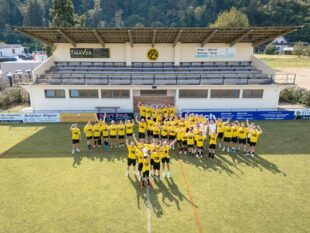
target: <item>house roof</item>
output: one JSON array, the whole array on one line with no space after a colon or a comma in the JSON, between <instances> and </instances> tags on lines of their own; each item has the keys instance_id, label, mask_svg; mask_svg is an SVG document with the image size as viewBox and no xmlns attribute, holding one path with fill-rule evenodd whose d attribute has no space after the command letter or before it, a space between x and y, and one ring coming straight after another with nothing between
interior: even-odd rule
<instances>
[{"instance_id":1,"label":"house roof","mask_svg":"<svg viewBox=\"0 0 310 233\"><path fill-rule=\"evenodd\" d=\"M121 43L130 42L132 46L136 43L151 43L153 46L157 43L173 43L174 45L178 42L185 43L199 43L203 46L207 43L223 43L230 44L232 46L237 43L251 43L255 46L272 40L280 36L282 36L295 31L301 28L300 26L287 26L283 27L255 27L235 29L203 28L99 28L84 28L80 29L72 28L33 27L13 27L14 30L26 36L39 41L43 43L51 45L55 43L70 43L74 46L78 43L100 43L103 47L105 43Z\"/></svg>"},{"instance_id":2,"label":"house roof","mask_svg":"<svg viewBox=\"0 0 310 233\"><path fill-rule=\"evenodd\" d=\"M12 44L0 43L0 49L14 48L12 49L17 48L22 48L23 46L19 44Z\"/></svg>"}]
</instances>

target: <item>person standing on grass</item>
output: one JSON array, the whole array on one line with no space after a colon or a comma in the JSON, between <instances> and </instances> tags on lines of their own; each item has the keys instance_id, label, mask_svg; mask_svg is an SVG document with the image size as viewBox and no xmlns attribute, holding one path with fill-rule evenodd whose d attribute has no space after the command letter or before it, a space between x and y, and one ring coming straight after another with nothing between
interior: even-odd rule
<instances>
[{"instance_id":1,"label":"person standing on grass","mask_svg":"<svg viewBox=\"0 0 310 233\"><path fill-rule=\"evenodd\" d=\"M99 127L98 122L96 122L93 127L94 141L94 147L100 147L101 145L101 141L100 143L101 139L100 141L101 132L100 125Z\"/></svg>"},{"instance_id":2,"label":"person standing on grass","mask_svg":"<svg viewBox=\"0 0 310 233\"><path fill-rule=\"evenodd\" d=\"M161 151L161 155L162 157L161 161L163 166L163 176L164 178L166 174L165 171L165 165L167 165L167 173L168 179L170 176L170 157L169 152L171 147L175 144L176 140L172 141L169 145L167 140L165 140L162 145L160 149Z\"/></svg>"},{"instance_id":3,"label":"person standing on grass","mask_svg":"<svg viewBox=\"0 0 310 233\"><path fill-rule=\"evenodd\" d=\"M72 123L70 130L71 130L72 138L72 154L74 154L76 152L80 152L79 148L78 147L79 144L81 139L81 133L77 123L73 124Z\"/></svg>"},{"instance_id":4,"label":"person standing on grass","mask_svg":"<svg viewBox=\"0 0 310 233\"><path fill-rule=\"evenodd\" d=\"M141 121L139 121L137 115L136 117L136 121L138 125L138 133L139 133L138 135L140 136L138 136L141 140L141 138L145 139L146 137L146 132L147 126L145 121L142 117Z\"/></svg>"},{"instance_id":5,"label":"person standing on grass","mask_svg":"<svg viewBox=\"0 0 310 233\"><path fill-rule=\"evenodd\" d=\"M232 137L232 128L230 122L226 122L228 123L225 123L224 130L224 145L222 151L224 152L227 147L227 151L229 154L231 145Z\"/></svg>"},{"instance_id":6,"label":"person standing on grass","mask_svg":"<svg viewBox=\"0 0 310 233\"><path fill-rule=\"evenodd\" d=\"M160 166L161 158L160 154L161 155L159 151L159 148L157 148L152 152L153 162L154 160L153 167L153 177L152 177L154 180L155 176L159 181L160 179Z\"/></svg>"},{"instance_id":7,"label":"person standing on grass","mask_svg":"<svg viewBox=\"0 0 310 233\"><path fill-rule=\"evenodd\" d=\"M195 135L195 139L194 137L196 144L195 142L196 146L196 151L194 152L197 152L196 157L198 157L202 158L203 156L204 142L206 137L203 134L202 130L201 129L197 135Z\"/></svg>"},{"instance_id":8,"label":"person standing on grass","mask_svg":"<svg viewBox=\"0 0 310 233\"><path fill-rule=\"evenodd\" d=\"M187 146L187 150L188 154L194 156L195 152L194 146L195 142L194 137L195 139L195 135L193 131L193 130L192 126L187 133L186 136Z\"/></svg>"},{"instance_id":9,"label":"person standing on grass","mask_svg":"<svg viewBox=\"0 0 310 233\"><path fill-rule=\"evenodd\" d=\"M140 115L140 120L144 119L145 121L146 117L146 108L143 103L139 102L138 105L138 107Z\"/></svg>"},{"instance_id":10,"label":"person standing on grass","mask_svg":"<svg viewBox=\"0 0 310 233\"><path fill-rule=\"evenodd\" d=\"M239 125L240 125L238 121L235 121L232 125L231 130L232 128L232 152L236 152L238 147L238 135Z\"/></svg>"},{"instance_id":11,"label":"person standing on grass","mask_svg":"<svg viewBox=\"0 0 310 233\"><path fill-rule=\"evenodd\" d=\"M108 124L104 121L102 123L101 129L102 137L104 142L102 143L104 143L103 146L104 149L108 149L109 143L109 128Z\"/></svg>"},{"instance_id":12,"label":"person standing on grass","mask_svg":"<svg viewBox=\"0 0 310 233\"><path fill-rule=\"evenodd\" d=\"M137 147L136 147L134 142L132 141L129 145L128 139L126 139L126 143L128 151L127 167L126 176L130 175L129 174L130 165L131 166L133 166L133 173L135 176L136 172L136 155Z\"/></svg>"},{"instance_id":13,"label":"person standing on grass","mask_svg":"<svg viewBox=\"0 0 310 233\"><path fill-rule=\"evenodd\" d=\"M93 125L92 127L90 120L84 127L84 133L87 139L87 145L88 149L92 149L93 148L92 144L93 134Z\"/></svg>"},{"instance_id":14,"label":"person standing on grass","mask_svg":"<svg viewBox=\"0 0 310 233\"><path fill-rule=\"evenodd\" d=\"M109 127L110 142L110 146L112 149L114 145L116 149L117 147L116 143L117 137L117 125L115 125L114 119L113 121L112 119L111 124Z\"/></svg>"},{"instance_id":15,"label":"person standing on grass","mask_svg":"<svg viewBox=\"0 0 310 233\"><path fill-rule=\"evenodd\" d=\"M145 181L149 187L151 187L150 178L149 180L150 168L150 158L148 154L148 150L145 148L143 151L144 155L143 153L142 165L143 163L142 172L141 188L143 188L145 185Z\"/></svg>"},{"instance_id":16,"label":"person standing on grass","mask_svg":"<svg viewBox=\"0 0 310 233\"><path fill-rule=\"evenodd\" d=\"M243 151L245 155L246 151L247 145L246 147L247 141L246 143L247 139L247 130L246 126L244 122L242 122L238 130L238 139L239 137L238 144L238 150L240 150L243 145Z\"/></svg>"},{"instance_id":17,"label":"person standing on grass","mask_svg":"<svg viewBox=\"0 0 310 233\"><path fill-rule=\"evenodd\" d=\"M217 133L212 133L210 134L209 135L209 152L208 157L212 158L213 160L215 156L216 145L217 141Z\"/></svg>"},{"instance_id":18,"label":"person standing on grass","mask_svg":"<svg viewBox=\"0 0 310 233\"><path fill-rule=\"evenodd\" d=\"M126 136L128 140L133 141L133 132L134 124L134 120L127 120L125 125L126 131Z\"/></svg>"},{"instance_id":19,"label":"person standing on grass","mask_svg":"<svg viewBox=\"0 0 310 233\"><path fill-rule=\"evenodd\" d=\"M219 117L216 121L217 130L218 136L217 135L219 146L220 149L222 147L222 143L224 135L224 127L225 125L222 119L220 118Z\"/></svg>"},{"instance_id":20,"label":"person standing on grass","mask_svg":"<svg viewBox=\"0 0 310 233\"><path fill-rule=\"evenodd\" d=\"M121 120L118 125L117 127L117 131L119 143L119 147L125 147L125 125L124 125L122 120Z\"/></svg>"},{"instance_id":21,"label":"person standing on grass","mask_svg":"<svg viewBox=\"0 0 310 233\"><path fill-rule=\"evenodd\" d=\"M263 132L259 125L257 126L253 125L253 127L250 132L250 141L249 146L250 144L250 151L246 154L252 156L253 158L255 153L256 147L256 145L259 137Z\"/></svg>"}]
</instances>

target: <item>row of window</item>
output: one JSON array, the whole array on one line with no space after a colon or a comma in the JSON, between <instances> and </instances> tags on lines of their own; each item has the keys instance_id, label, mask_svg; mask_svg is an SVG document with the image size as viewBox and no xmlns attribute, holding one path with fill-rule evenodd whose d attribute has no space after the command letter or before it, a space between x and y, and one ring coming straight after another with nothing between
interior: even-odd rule
<instances>
[{"instance_id":1,"label":"row of window","mask_svg":"<svg viewBox=\"0 0 310 233\"><path fill-rule=\"evenodd\" d=\"M240 98L240 90L238 89L230 89L232 90L226 89L211 89L210 98ZM208 98L208 90L179 90L179 98ZM242 98L263 98L263 89L244 89L242 93Z\"/></svg>"},{"instance_id":2,"label":"row of window","mask_svg":"<svg viewBox=\"0 0 310 233\"><path fill-rule=\"evenodd\" d=\"M211 89L210 98L240 98L240 89ZM92 89L70 89L69 92L70 98L99 98L98 90ZM179 98L208 98L209 90L179 90ZM101 98L130 98L130 90L101 90ZM244 89L242 93L242 98L263 98L263 89ZM65 98L65 90L61 89L50 89L45 91L45 98ZM162 95L167 96L167 90L155 90L157 91L149 90L141 90L141 96L154 95Z\"/></svg>"}]
</instances>

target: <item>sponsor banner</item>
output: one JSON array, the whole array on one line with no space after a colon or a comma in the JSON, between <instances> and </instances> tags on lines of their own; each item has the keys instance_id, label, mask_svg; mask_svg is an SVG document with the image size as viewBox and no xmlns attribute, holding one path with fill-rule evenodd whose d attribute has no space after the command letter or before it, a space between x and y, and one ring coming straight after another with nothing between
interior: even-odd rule
<instances>
[{"instance_id":1,"label":"sponsor banner","mask_svg":"<svg viewBox=\"0 0 310 233\"><path fill-rule=\"evenodd\" d=\"M196 48L195 58L235 58L236 56L236 49L234 48Z\"/></svg>"},{"instance_id":2,"label":"sponsor banner","mask_svg":"<svg viewBox=\"0 0 310 233\"><path fill-rule=\"evenodd\" d=\"M109 122L113 120L118 122L118 121L122 120L123 121L130 119L134 119L134 113L106 113L106 121ZM103 119L104 117L104 113L97 113L97 118L99 119Z\"/></svg>"},{"instance_id":3,"label":"sponsor banner","mask_svg":"<svg viewBox=\"0 0 310 233\"><path fill-rule=\"evenodd\" d=\"M39 114L41 113L36 113L34 114L24 114L24 117L23 122L26 123L40 123L56 122L60 122L60 117L59 113L45 113Z\"/></svg>"},{"instance_id":4,"label":"sponsor banner","mask_svg":"<svg viewBox=\"0 0 310 233\"><path fill-rule=\"evenodd\" d=\"M105 48L71 48L70 51L71 58L108 58L110 57L110 53L109 49Z\"/></svg>"},{"instance_id":5,"label":"sponsor banner","mask_svg":"<svg viewBox=\"0 0 310 233\"><path fill-rule=\"evenodd\" d=\"M236 120L247 120L245 119L252 120L291 120L295 119L294 112L295 111L251 111L245 112L247 111L244 111L240 112L188 112L191 113L202 115L209 119L221 118L225 120L227 119ZM183 112L182 111L182 116L183 116L187 113Z\"/></svg>"},{"instance_id":6,"label":"sponsor banner","mask_svg":"<svg viewBox=\"0 0 310 233\"><path fill-rule=\"evenodd\" d=\"M0 122L21 122L19 123L23 122L24 116L24 114L0 114Z\"/></svg>"},{"instance_id":7,"label":"sponsor banner","mask_svg":"<svg viewBox=\"0 0 310 233\"><path fill-rule=\"evenodd\" d=\"M310 119L310 109L295 109L294 111L295 119Z\"/></svg>"},{"instance_id":8,"label":"sponsor banner","mask_svg":"<svg viewBox=\"0 0 310 233\"><path fill-rule=\"evenodd\" d=\"M60 122L86 122L91 121L93 122L97 120L97 118L96 113L60 113Z\"/></svg>"}]
</instances>

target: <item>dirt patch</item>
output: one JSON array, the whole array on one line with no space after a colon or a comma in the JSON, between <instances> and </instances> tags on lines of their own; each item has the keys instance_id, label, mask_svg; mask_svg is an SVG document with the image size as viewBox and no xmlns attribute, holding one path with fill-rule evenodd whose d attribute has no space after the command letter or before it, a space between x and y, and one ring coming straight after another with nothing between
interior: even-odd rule
<instances>
[{"instance_id":1,"label":"dirt patch","mask_svg":"<svg viewBox=\"0 0 310 233\"><path fill-rule=\"evenodd\" d=\"M276 69L278 73L291 73L296 74L296 84L300 87L301 87L305 88L310 89L310 68L278 68Z\"/></svg>"}]
</instances>

